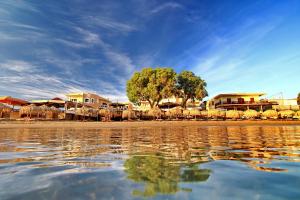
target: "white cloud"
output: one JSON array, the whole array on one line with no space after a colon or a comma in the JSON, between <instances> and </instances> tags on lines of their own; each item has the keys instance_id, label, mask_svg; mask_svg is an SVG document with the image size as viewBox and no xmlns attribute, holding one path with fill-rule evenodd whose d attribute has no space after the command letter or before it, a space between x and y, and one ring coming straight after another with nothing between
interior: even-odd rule
<instances>
[{"instance_id":1,"label":"white cloud","mask_svg":"<svg viewBox=\"0 0 300 200\"><path fill-rule=\"evenodd\" d=\"M84 41L88 44L94 45L95 44L102 44L103 42L100 38L98 34L92 32L87 30L85 30L79 27L75 27L76 30L82 35L83 35L83 41Z\"/></svg>"},{"instance_id":2,"label":"white cloud","mask_svg":"<svg viewBox=\"0 0 300 200\"><path fill-rule=\"evenodd\" d=\"M155 14L164 10L169 9L183 9L184 7L180 4L173 2L169 2L162 4L156 7L150 11L151 14Z\"/></svg>"},{"instance_id":3,"label":"white cloud","mask_svg":"<svg viewBox=\"0 0 300 200\"><path fill-rule=\"evenodd\" d=\"M108 30L121 33L126 33L137 30L136 29L136 27L134 25L130 24L131 25L117 21L110 18L97 16L90 16L85 18L84 19L85 23L96 26L101 27Z\"/></svg>"},{"instance_id":4,"label":"white cloud","mask_svg":"<svg viewBox=\"0 0 300 200\"><path fill-rule=\"evenodd\" d=\"M0 63L0 68L3 70L7 70L21 73L22 72L33 72L37 69L35 65L31 64L31 63L20 60L9 60L5 62L1 64Z\"/></svg>"}]
</instances>

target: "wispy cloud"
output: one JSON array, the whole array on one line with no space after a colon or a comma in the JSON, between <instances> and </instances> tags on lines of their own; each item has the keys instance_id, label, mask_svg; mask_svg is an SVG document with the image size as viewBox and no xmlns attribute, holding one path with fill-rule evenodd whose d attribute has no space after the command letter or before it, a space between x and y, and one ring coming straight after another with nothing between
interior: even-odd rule
<instances>
[{"instance_id":1,"label":"wispy cloud","mask_svg":"<svg viewBox=\"0 0 300 200\"><path fill-rule=\"evenodd\" d=\"M221 39L217 37L216 41L211 41L212 46L213 48L207 51L205 55L199 56L192 69L199 74L205 74L208 80L212 82L212 83L226 80L232 78L232 76L236 75L243 65L251 58L249 55L255 55L251 53L255 50L256 45L273 30L280 24L280 20L276 20L268 23L254 23L248 24L248 23L243 26L241 26L237 32L233 32L224 36Z\"/></svg>"},{"instance_id":2,"label":"wispy cloud","mask_svg":"<svg viewBox=\"0 0 300 200\"><path fill-rule=\"evenodd\" d=\"M166 2L168 3L164 3L156 7L150 11L151 14L155 14L165 10L168 9L181 9L185 8L180 4L175 2Z\"/></svg>"},{"instance_id":3,"label":"wispy cloud","mask_svg":"<svg viewBox=\"0 0 300 200\"><path fill-rule=\"evenodd\" d=\"M28 62L27 62L20 60L9 60L5 62L0 64L0 69L5 70L17 72L21 73L22 72L35 72L37 68L36 67L36 66Z\"/></svg>"},{"instance_id":4,"label":"wispy cloud","mask_svg":"<svg viewBox=\"0 0 300 200\"><path fill-rule=\"evenodd\" d=\"M99 27L106 29L110 31L121 33L126 33L137 30L135 26L131 24L124 23L113 19L111 18L99 16L89 16L83 18L84 22L87 24Z\"/></svg>"}]
</instances>

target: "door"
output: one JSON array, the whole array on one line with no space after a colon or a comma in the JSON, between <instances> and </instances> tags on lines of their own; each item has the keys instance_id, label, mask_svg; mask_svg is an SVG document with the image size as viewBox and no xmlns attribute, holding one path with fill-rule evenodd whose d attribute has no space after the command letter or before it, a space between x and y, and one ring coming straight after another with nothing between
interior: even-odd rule
<instances>
[{"instance_id":1,"label":"door","mask_svg":"<svg viewBox=\"0 0 300 200\"><path fill-rule=\"evenodd\" d=\"M231 104L231 98L227 98L227 104Z\"/></svg>"},{"instance_id":2,"label":"door","mask_svg":"<svg viewBox=\"0 0 300 200\"><path fill-rule=\"evenodd\" d=\"M240 104L244 104L244 98L238 98L238 103Z\"/></svg>"}]
</instances>

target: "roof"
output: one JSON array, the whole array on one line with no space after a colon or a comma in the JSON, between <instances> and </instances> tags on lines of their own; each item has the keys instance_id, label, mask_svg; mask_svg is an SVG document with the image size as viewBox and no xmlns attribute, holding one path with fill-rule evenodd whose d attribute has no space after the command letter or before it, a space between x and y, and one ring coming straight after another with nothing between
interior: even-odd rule
<instances>
[{"instance_id":1,"label":"roof","mask_svg":"<svg viewBox=\"0 0 300 200\"><path fill-rule=\"evenodd\" d=\"M215 99L223 97L238 96L262 96L266 94L264 93L226 93L222 94L219 94L212 99Z\"/></svg>"},{"instance_id":2,"label":"roof","mask_svg":"<svg viewBox=\"0 0 300 200\"><path fill-rule=\"evenodd\" d=\"M66 94L67 97L74 96L89 95L94 95L98 97L100 99L110 102L109 99L103 97L97 94L93 93L85 92L87 93L83 92L79 92L81 93L72 93Z\"/></svg>"},{"instance_id":3,"label":"roof","mask_svg":"<svg viewBox=\"0 0 300 200\"><path fill-rule=\"evenodd\" d=\"M3 103L4 103L15 106L15 105L19 106L28 104L30 102L21 99L10 97L12 96L3 96L1 97L0 98L0 102Z\"/></svg>"},{"instance_id":4,"label":"roof","mask_svg":"<svg viewBox=\"0 0 300 200\"><path fill-rule=\"evenodd\" d=\"M59 104L63 104L66 102L63 100L33 100L30 102L35 103L52 103Z\"/></svg>"},{"instance_id":5,"label":"roof","mask_svg":"<svg viewBox=\"0 0 300 200\"><path fill-rule=\"evenodd\" d=\"M78 93L71 93L65 95L67 96L77 96L85 94L82 92Z\"/></svg>"}]
</instances>

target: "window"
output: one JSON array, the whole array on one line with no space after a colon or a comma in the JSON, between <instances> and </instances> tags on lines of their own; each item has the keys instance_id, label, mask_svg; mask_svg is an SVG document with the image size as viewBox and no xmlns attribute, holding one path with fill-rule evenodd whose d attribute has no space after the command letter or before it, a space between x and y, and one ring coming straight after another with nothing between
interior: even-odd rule
<instances>
[{"instance_id":1,"label":"window","mask_svg":"<svg viewBox=\"0 0 300 200\"><path fill-rule=\"evenodd\" d=\"M92 103L94 103L94 99L92 97L91 102Z\"/></svg>"},{"instance_id":2,"label":"window","mask_svg":"<svg viewBox=\"0 0 300 200\"><path fill-rule=\"evenodd\" d=\"M72 102L77 102L77 99L71 99Z\"/></svg>"},{"instance_id":3,"label":"window","mask_svg":"<svg viewBox=\"0 0 300 200\"><path fill-rule=\"evenodd\" d=\"M89 99L87 97L84 101L85 103L89 103Z\"/></svg>"},{"instance_id":4,"label":"window","mask_svg":"<svg viewBox=\"0 0 300 200\"><path fill-rule=\"evenodd\" d=\"M250 98L250 103L254 103L254 98Z\"/></svg>"},{"instance_id":5,"label":"window","mask_svg":"<svg viewBox=\"0 0 300 200\"><path fill-rule=\"evenodd\" d=\"M227 104L231 104L231 98L227 98Z\"/></svg>"},{"instance_id":6,"label":"window","mask_svg":"<svg viewBox=\"0 0 300 200\"><path fill-rule=\"evenodd\" d=\"M244 98L238 98L238 103L240 104L244 104Z\"/></svg>"}]
</instances>

